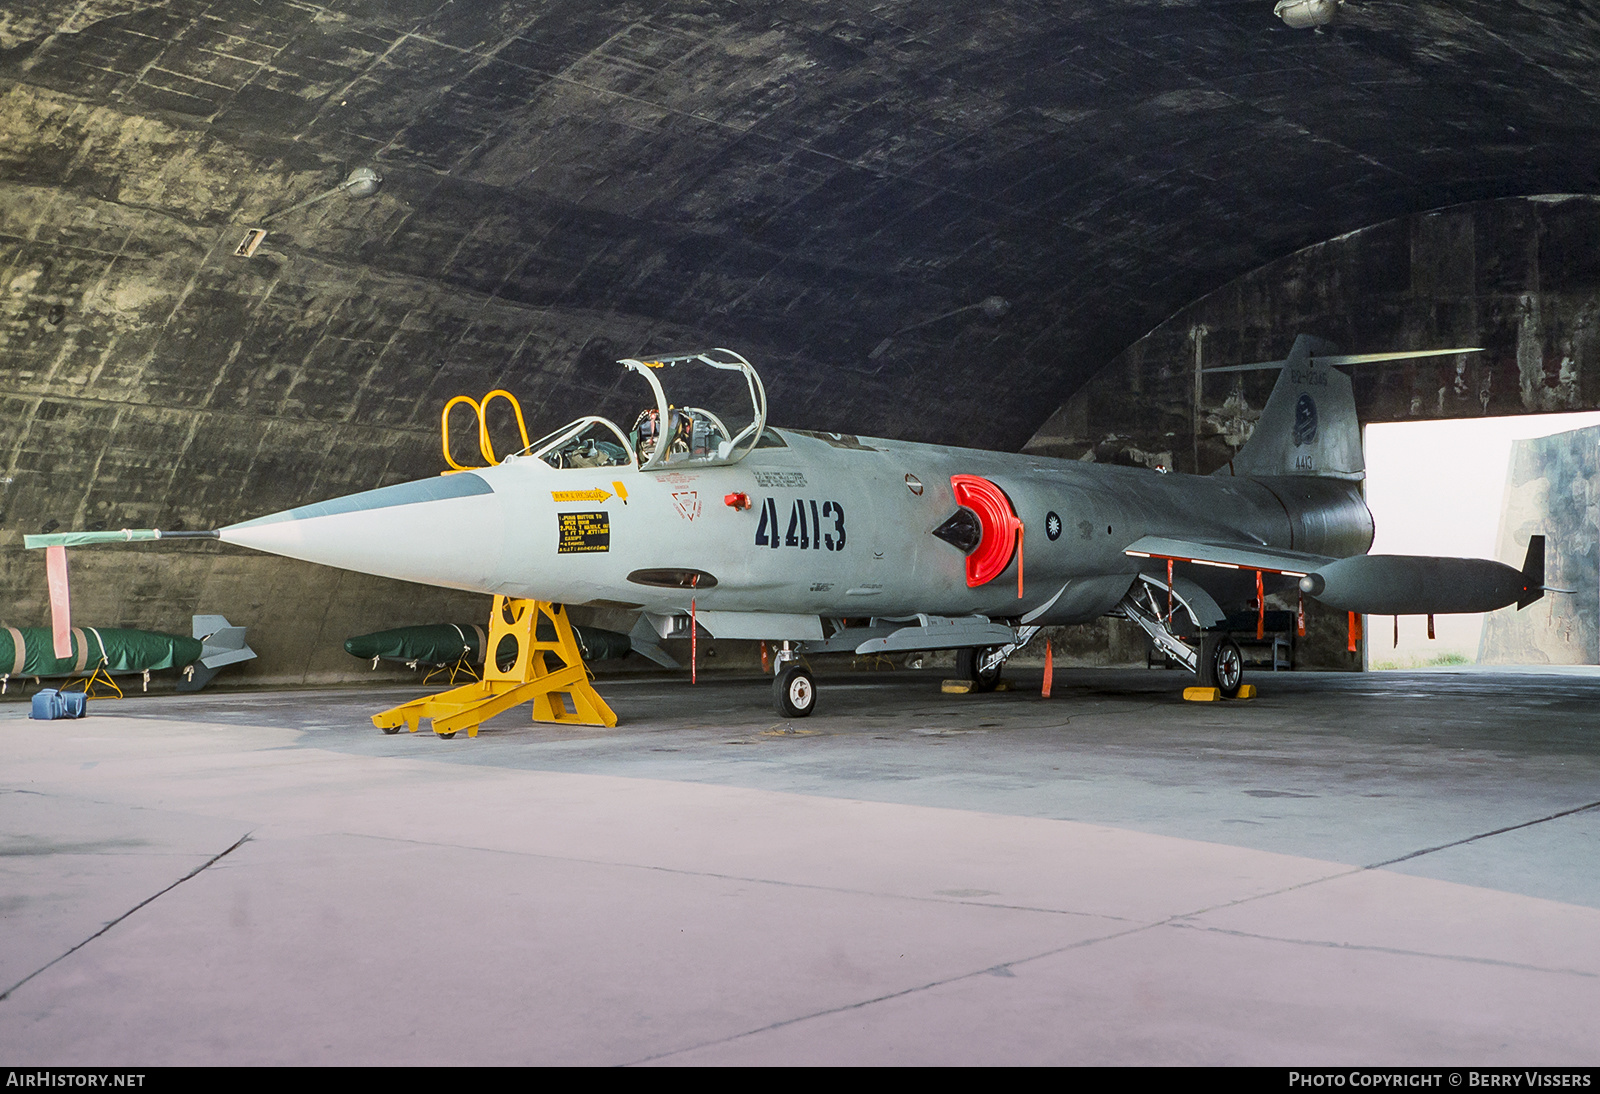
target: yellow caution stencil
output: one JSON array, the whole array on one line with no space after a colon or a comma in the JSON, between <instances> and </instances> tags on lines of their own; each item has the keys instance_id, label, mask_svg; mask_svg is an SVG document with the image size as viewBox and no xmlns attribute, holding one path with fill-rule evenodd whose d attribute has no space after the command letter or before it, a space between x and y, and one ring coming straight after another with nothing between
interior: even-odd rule
<instances>
[{"instance_id":1,"label":"yellow caution stencil","mask_svg":"<svg viewBox=\"0 0 1600 1094\"><path fill-rule=\"evenodd\" d=\"M571 502L604 502L613 495L599 487L582 490L552 491L552 500L558 503Z\"/></svg>"},{"instance_id":2,"label":"yellow caution stencil","mask_svg":"<svg viewBox=\"0 0 1600 1094\"><path fill-rule=\"evenodd\" d=\"M626 506L627 503L627 491L624 484L620 481L613 481L613 486L617 497L621 499Z\"/></svg>"}]
</instances>

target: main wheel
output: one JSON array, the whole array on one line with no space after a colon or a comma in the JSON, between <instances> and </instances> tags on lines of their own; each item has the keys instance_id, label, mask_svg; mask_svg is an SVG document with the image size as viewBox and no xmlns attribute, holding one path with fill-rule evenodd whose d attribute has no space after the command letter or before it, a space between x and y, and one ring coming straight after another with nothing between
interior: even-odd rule
<instances>
[{"instance_id":1,"label":"main wheel","mask_svg":"<svg viewBox=\"0 0 1600 1094\"><path fill-rule=\"evenodd\" d=\"M1223 697L1232 698L1238 694L1243 679L1243 658L1238 646L1233 640L1222 635L1215 635L1206 637L1201 647L1198 673L1200 686L1218 688Z\"/></svg>"},{"instance_id":2,"label":"main wheel","mask_svg":"<svg viewBox=\"0 0 1600 1094\"><path fill-rule=\"evenodd\" d=\"M775 677L773 683L773 694L775 710L783 717L798 718L809 716L815 708L817 691L812 674L803 667L792 665L781 670Z\"/></svg>"},{"instance_id":3,"label":"main wheel","mask_svg":"<svg viewBox=\"0 0 1600 1094\"><path fill-rule=\"evenodd\" d=\"M980 670L979 666L983 657L998 647L986 648L968 648L958 651L956 664L958 676L971 682L975 692L989 692L994 690L999 682L1004 662L997 663L986 670Z\"/></svg>"}]
</instances>

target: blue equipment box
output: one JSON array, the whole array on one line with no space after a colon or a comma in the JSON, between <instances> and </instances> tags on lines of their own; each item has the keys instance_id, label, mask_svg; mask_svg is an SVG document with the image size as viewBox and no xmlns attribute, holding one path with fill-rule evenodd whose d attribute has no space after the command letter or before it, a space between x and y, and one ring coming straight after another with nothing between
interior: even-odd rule
<instances>
[{"instance_id":1,"label":"blue equipment box","mask_svg":"<svg viewBox=\"0 0 1600 1094\"><path fill-rule=\"evenodd\" d=\"M31 718L46 720L64 718L80 718L85 716L87 704L85 694L80 692L65 692L54 689L42 689L32 697Z\"/></svg>"}]
</instances>

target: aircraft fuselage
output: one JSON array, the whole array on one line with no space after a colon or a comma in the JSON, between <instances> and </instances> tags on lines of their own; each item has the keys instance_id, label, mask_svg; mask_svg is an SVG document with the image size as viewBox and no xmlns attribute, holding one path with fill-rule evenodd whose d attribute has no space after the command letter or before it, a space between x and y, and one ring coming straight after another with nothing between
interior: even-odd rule
<instances>
[{"instance_id":1,"label":"aircraft fuselage","mask_svg":"<svg viewBox=\"0 0 1600 1094\"><path fill-rule=\"evenodd\" d=\"M1222 540L1341 557L1363 553L1371 544L1372 523L1355 482L1321 478L1198 476L845 435L770 429L784 444L758 447L736 465L647 472L628 466L558 469L532 457L289 511L221 530L228 542L329 565L428 584L574 604L605 600L668 615L697 610L850 618L976 614L1051 624L1083 623L1115 607L1137 571L1165 569L1165 562L1126 556L1127 546L1147 534ZM982 587L968 588L964 553L931 533L959 509L950 480L956 474L981 476L1002 488L1024 525L1022 595L1018 596L1018 558ZM1253 593L1255 575L1188 566L1189 575L1224 603Z\"/></svg>"}]
</instances>

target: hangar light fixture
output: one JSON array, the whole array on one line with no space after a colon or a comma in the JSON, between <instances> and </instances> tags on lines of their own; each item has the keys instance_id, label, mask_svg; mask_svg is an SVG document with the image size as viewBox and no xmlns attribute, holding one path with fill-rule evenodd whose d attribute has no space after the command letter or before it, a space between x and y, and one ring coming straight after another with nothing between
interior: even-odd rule
<instances>
[{"instance_id":1,"label":"hangar light fixture","mask_svg":"<svg viewBox=\"0 0 1600 1094\"><path fill-rule=\"evenodd\" d=\"M368 198L376 194L383 183L382 177L374 168L362 167L351 171L344 181L332 188L288 207L263 217L258 223L263 225L282 216L342 193L352 200ZM249 230L233 253L240 257L251 257L267 235L264 229L257 227Z\"/></svg>"},{"instance_id":2,"label":"hangar light fixture","mask_svg":"<svg viewBox=\"0 0 1600 1094\"><path fill-rule=\"evenodd\" d=\"M336 186L305 200L263 217L258 223L263 224L294 211L301 209L341 193L352 199L362 199L374 196L382 185L382 177L378 172L368 166L352 170L345 180Z\"/></svg>"},{"instance_id":3,"label":"hangar light fixture","mask_svg":"<svg viewBox=\"0 0 1600 1094\"><path fill-rule=\"evenodd\" d=\"M1274 9L1274 14L1288 26L1299 29L1312 28L1317 30L1336 21L1344 0L1279 0Z\"/></svg>"}]
</instances>

